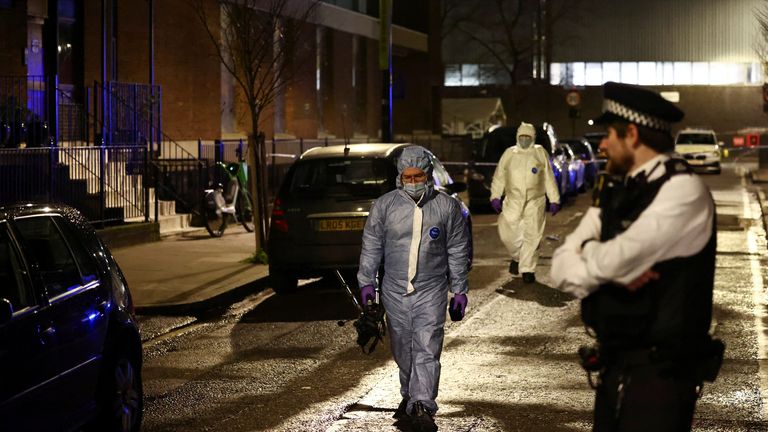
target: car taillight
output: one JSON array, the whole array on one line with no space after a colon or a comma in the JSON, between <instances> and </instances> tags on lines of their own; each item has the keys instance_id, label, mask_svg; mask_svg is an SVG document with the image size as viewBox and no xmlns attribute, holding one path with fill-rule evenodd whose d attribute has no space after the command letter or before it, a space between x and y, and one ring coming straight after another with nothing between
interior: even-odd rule
<instances>
[{"instance_id":1,"label":"car taillight","mask_svg":"<svg viewBox=\"0 0 768 432\"><path fill-rule=\"evenodd\" d=\"M278 231L283 232L288 232L288 224L285 218L285 211L282 207L282 202L280 198L276 198L274 202L273 207L271 218L272 227Z\"/></svg>"}]
</instances>

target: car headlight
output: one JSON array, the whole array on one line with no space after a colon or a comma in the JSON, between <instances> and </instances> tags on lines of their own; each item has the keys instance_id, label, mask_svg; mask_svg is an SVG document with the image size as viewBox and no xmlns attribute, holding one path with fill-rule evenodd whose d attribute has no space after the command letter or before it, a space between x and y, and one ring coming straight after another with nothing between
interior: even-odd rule
<instances>
[{"instance_id":1,"label":"car headlight","mask_svg":"<svg viewBox=\"0 0 768 432\"><path fill-rule=\"evenodd\" d=\"M720 156L720 152L717 150L715 150L712 154L714 155L712 156L718 157Z\"/></svg>"}]
</instances>

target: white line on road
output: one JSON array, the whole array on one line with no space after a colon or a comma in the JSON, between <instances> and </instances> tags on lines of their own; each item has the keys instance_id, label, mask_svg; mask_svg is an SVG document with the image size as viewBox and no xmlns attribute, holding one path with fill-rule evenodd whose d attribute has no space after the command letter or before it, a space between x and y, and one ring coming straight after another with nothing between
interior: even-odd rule
<instances>
[{"instance_id":1,"label":"white line on road","mask_svg":"<svg viewBox=\"0 0 768 432\"><path fill-rule=\"evenodd\" d=\"M754 322L758 346L757 358L759 369L760 385L763 410L762 415L763 419L768 419L768 373L763 364L768 357L768 347L763 320L766 315L766 306L763 279L760 263L760 251L758 247L758 231L762 231L762 224L751 226L747 231L747 245L749 256L751 274ZM755 217L749 191L742 189L743 214L746 219L751 220L762 218L762 208Z\"/></svg>"}]
</instances>

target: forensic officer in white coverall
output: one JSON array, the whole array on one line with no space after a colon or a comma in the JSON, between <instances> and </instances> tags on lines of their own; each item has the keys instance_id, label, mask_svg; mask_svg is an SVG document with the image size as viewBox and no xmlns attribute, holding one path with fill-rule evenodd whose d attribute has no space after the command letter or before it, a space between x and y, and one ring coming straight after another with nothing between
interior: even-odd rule
<instances>
[{"instance_id":1,"label":"forensic officer in white coverall","mask_svg":"<svg viewBox=\"0 0 768 432\"><path fill-rule=\"evenodd\" d=\"M413 146L405 148L397 163L397 188L377 199L370 211L364 230L358 277L363 304L376 300L374 287L377 283L377 273L383 259L384 273L381 283L381 298L387 314L393 355L400 371L400 390L402 401L395 414L396 419L410 415L415 431L437 431L433 417L437 409L436 401L441 367L440 363L449 290L453 294L451 314L463 316L467 303L469 259L469 231L458 202L447 194L435 190L429 153L423 147Z\"/></svg>"},{"instance_id":2,"label":"forensic officer in white coverall","mask_svg":"<svg viewBox=\"0 0 768 432\"><path fill-rule=\"evenodd\" d=\"M516 145L508 148L502 155L494 174L491 187L491 205L500 215L498 221L499 234L511 257L509 271L513 274L522 273L524 282L529 283L535 282L535 272L538 256L538 249L545 227L545 209L546 197L550 202L550 210L554 216L559 210L560 197L547 151L541 146L533 143L536 133L532 124L522 122L518 128Z\"/></svg>"}]
</instances>

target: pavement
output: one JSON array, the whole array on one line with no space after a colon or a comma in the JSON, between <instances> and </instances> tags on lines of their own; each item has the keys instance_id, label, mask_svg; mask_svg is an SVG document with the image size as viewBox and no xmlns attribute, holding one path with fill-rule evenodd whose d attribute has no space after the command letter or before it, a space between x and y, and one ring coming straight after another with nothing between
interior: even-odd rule
<instances>
[{"instance_id":1,"label":"pavement","mask_svg":"<svg viewBox=\"0 0 768 432\"><path fill-rule=\"evenodd\" d=\"M268 265L250 264L247 260L255 251L255 236L238 226L228 228L221 238L212 238L205 229L165 238L160 241L111 250L126 277L138 315L193 315L210 308L229 304L261 288L268 275Z\"/></svg>"}]
</instances>

